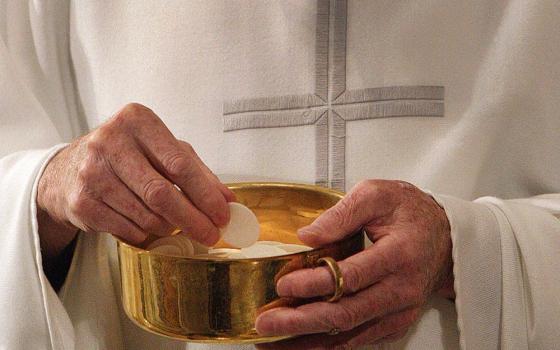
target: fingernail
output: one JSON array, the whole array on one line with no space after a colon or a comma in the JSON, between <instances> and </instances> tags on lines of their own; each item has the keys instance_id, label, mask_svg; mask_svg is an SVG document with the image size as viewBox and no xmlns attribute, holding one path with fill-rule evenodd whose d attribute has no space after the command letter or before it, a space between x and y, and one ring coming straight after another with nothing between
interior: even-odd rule
<instances>
[{"instance_id":1,"label":"fingernail","mask_svg":"<svg viewBox=\"0 0 560 350\"><path fill-rule=\"evenodd\" d=\"M230 217L230 212L229 207L226 203L223 209L223 210L216 211L213 216L213 223L219 228L221 228L225 226L229 223Z\"/></svg>"},{"instance_id":2,"label":"fingernail","mask_svg":"<svg viewBox=\"0 0 560 350\"><path fill-rule=\"evenodd\" d=\"M278 295L282 297L285 296L289 296L289 287L288 289L289 282L287 282L285 277L283 277L279 279L276 285L276 290Z\"/></svg>"},{"instance_id":3,"label":"fingernail","mask_svg":"<svg viewBox=\"0 0 560 350\"><path fill-rule=\"evenodd\" d=\"M309 233L310 235L309 226L304 226L306 227L299 228L297 232L298 236L307 236Z\"/></svg>"},{"instance_id":4,"label":"fingernail","mask_svg":"<svg viewBox=\"0 0 560 350\"><path fill-rule=\"evenodd\" d=\"M315 231L311 230L311 226L307 226L298 230L297 234L301 241L306 244L313 246L314 246L319 237L319 234Z\"/></svg>"},{"instance_id":5,"label":"fingernail","mask_svg":"<svg viewBox=\"0 0 560 350\"><path fill-rule=\"evenodd\" d=\"M134 245L138 245L145 241L147 239L148 235L148 234L141 231L136 231L132 232L132 242Z\"/></svg>"},{"instance_id":6,"label":"fingernail","mask_svg":"<svg viewBox=\"0 0 560 350\"><path fill-rule=\"evenodd\" d=\"M219 224L217 225L220 229L221 228L225 226L229 223L230 219L230 214L229 207L226 207L226 210L221 213L219 217Z\"/></svg>"},{"instance_id":7,"label":"fingernail","mask_svg":"<svg viewBox=\"0 0 560 350\"><path fill-rule=\"evenodd\" d=\"M224 193L223 193L225 198L227 202L234 202L236 201L236 197L235 193L228 188L224 186Z\"/></svg>"},{"instance_id":8,"label":"fingernail","mask_svg":"<svg viewBox=\"0 0 560 350\"><path fill-rule=\"evenodd\" d=\"M257 318L255 322L255 328L258 334L263 335L263 336L272 335L274 331L274 323L270 316L271 311L269 311L257 317Z\"/></svg>"}]
</instances>

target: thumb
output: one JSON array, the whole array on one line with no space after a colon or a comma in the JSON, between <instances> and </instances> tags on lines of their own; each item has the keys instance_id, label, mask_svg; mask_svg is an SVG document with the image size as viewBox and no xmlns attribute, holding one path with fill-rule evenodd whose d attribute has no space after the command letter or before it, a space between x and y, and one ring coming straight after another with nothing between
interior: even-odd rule
<instances>
[{"instance_id":1,"label":"thumb","mask_svg":"<svg viewBox=\"0 0 560 350\"><path fill-rule=\"evenodd\" d=\"M390 212L394 206L394 201L391 195L386 191L375 181L364 181L357 185L341 200L337 204L326 211L311 224L298 230L298 237L306 244L313 247L325 245L342 239Z\"/></svg>"}]
</instances>

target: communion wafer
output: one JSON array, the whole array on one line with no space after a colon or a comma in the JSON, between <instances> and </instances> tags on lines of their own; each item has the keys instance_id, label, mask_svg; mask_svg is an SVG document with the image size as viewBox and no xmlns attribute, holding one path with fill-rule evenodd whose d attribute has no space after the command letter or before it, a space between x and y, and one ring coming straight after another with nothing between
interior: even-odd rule
<instances>
[{"instance_id":1,"label":"communion wafer","mask_svg":"<svg viewBox=\"0 0 560 350\"><path fill-rule=\"evenodd\" d=\"M278 256L287 254L285 250L281 249L279 246L255 244L249 247L241 249L241 254L249 258L258 258Z\"/></svg>"},{"instance_id":2,"label":"communion wafer","mask_svg":"<svg viewBox=\"0 0 560 350\"><path fill-rule=\"evenodd\" d=\"M230 222L223 228L220 231L221 236L224 241L232 246L240 248L248 247L254 244L259 237L260 229L259 223L254 213L249 208L239 203L231 202L229 203L230 213Z\"/></svg>"},{"instance_id":3,"label":"communion wafer","mask_svg":"<svg viewBox=\"0 0 560 350\"><path fill-rule=\"evenodd\" d=\"M274 246L283 245L283 243L281 242L275 241L266 240L262 241L259 241L254 244L270 245Z\"/></svg>"},{"instance_id":4,"label":"communion wafer","mask_svg":"<svg viewBox=\"0 0 560 350\"><path fill-rule=\"evenodd\" d=\"M294 244L283 244L276 246L279 248L290 254L302 252L312 250L312 248L304 245Z\"/></svg>"},{"instance_id":5,"label":"communion wafer","mask_svg":"<svg viewBox=\"0 0 560 350\"><path fill-rule=\"evenodd\" d=\"M241 253L232 253L234 254L229 254L227 258L230 259L244 259L248 258L248 257Z\"/></svg>"},{"instance_id":6,"label":"communion wafer","mask_svg":"<svg viewBox=\"0 0 560 350\"><path fill-rule=\"evenodd\" d=\"M161 238L151 243L147 248L147 250L156 252L162 254L167 254L164 252L176 252L169 255L177 255L186 257L194 255L194 248L189 238L181 234L176 234L178 235ZM168 247L166 248L160 248L158 247ZM177 249L170 248L172 247Z\"/></svg>"},{"instance_id":7,"label":"communion wafer","mask_svg":"<svg viewBox=\"0 0 560 350\"><path fill-rule=\"evenodd\" d=\"M239 249L225 248L213 248L208 250L208 254L224 254L226 255L238 253L241 251Z\"/></svg>"}]
</instances>

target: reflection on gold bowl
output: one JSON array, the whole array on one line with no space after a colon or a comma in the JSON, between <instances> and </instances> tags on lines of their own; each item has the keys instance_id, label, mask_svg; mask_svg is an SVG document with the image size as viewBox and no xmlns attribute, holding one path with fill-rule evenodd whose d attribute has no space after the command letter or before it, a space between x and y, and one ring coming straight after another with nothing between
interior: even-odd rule
<instances>
[{"instance_id":1,"label":"reflection on gold bowl","mask_svg":"<svg viewBox=\"0 0 560 350\"><path fill-rule=\"evenodd\" d=\"M221 258L192 258L165 256L143 250L119 241L118 246L123 304L128 317L139 326L154 333L176 339L193 342L224 343L252 343L276 341L287 337L264 337L255 332L255 320L259 312L280 305L297 305L306 301L279 298L275 291L275 283L283 275L297 269L316 266L319 258L327 256L339 261L364 249L363 233L359 232L335 244L299 253L275 257L233 260ZM238 201L252 209L258 217L261 227L260 240L274 240L286 243L302 244L296 235L297 229L310 223L325 210L334 205L344 195L340 192L315 186L283 183L238 183L227 185L235 192Z\"/></svg>"}]
</instances>

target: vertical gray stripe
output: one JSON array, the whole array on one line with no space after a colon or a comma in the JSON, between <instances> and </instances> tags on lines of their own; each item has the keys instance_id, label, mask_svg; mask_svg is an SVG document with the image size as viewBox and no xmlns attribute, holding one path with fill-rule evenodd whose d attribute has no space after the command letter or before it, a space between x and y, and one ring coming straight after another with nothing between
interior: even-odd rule
<instances>
[{"instance_id":1,"label":"vertical gray stripe","mask_svg":"<svg viewBox=\"0 0 560 350\"><path fill-rule=\"evenodd\" d=\"M346 123L344 119L334 111L329 111L330 125L330 148L331 158L330 156L332 167L330 181L329 183L330 187L340 190L345 190L345 149L346 127Z\"/></svg>"},{"instance_id":2,"label":"vertical gray stripe","mask_svg":"<svg viewBox=\"0 0 560 350\"><path fill-rule=\"evenodd\" d=\"M326 110L319 119L315 125L315 169L316 167L315 184L326 187L328 186L328 153L329 144L328 129L328 115Z\"/></svg>"},{"instance_id":3,"label":"vertical gray stripe","mask_svg":"<svg viewBox=\"0 0 560 350\"><path fill-rule=\"evenodd\" d=\"M330 66L330 101L333 101L345 91L346 87L346 41L347 19L347 0L334 0L333 2L332 21L333 33L331 41L332 51L331 49Z\"/></svg>"},{"instance_id":4,"label":"vertical gray stripe","mask_svg":"<svg viewBox=\"0 0 560 350\"><path fill-rule=\"evenodd\" d=\"M317 0L316 34L315 55L315 94L325 102L328 100L328 67L329 45L329 0Z\"/></svg>"}]
</instances>

